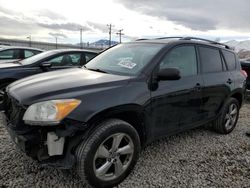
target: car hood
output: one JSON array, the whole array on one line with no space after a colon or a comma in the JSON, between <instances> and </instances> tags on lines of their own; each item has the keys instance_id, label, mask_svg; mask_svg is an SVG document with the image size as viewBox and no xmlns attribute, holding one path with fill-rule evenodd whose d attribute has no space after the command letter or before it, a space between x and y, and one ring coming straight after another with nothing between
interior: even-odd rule
<instances>
[{"instance_id":1,"label":"car hood","mask_svg":"<svg viewBox=\"0 0 250 188\"><path fill-rule=\"evenodd\" d=\"M0 63L0 68L8 68L19 67L22 65L18 63L7 62L9 63L4 62L6 63Z\"/></svg>"},{"instance_id":2,"label":"car hood","mask_svg":"<svg viewBox=\"0 0 250 188\"><path fill-rule=\"evenodd\" d=\"M240 62L242 66L250 67L250 62L248 61L242 61Z\"/></svg>"},{"instance_id":3,"label":"car hood","mask_svg":"<svg viewBox=\"0 0 250 188\"><path fill-rule=\"evenodd\" d=\"M33 76L28 77L17 81L13 83L7 87L7 92L12 96L17 99L20 103L25 105L29 105L35 102L53 99L71 98L74 97L81 96L87 93L103 90L109 89L113 87L119 87L122 85L126 84L131 77L127 76L123 76L103 73L92 71L86 69L80 68L74 68L70 69L67 69L45 73L40 74Z\"/></svg>"},{"instance_id":4,"label":"car hood","mask_svg":"<svg viewBox=\"0 0 250 188\"><path fill-rule=\"evenodd\" d=\"M18 61L20 59L2 59L1 61L0 59L0 64L4 63L8 63Z\"/></svg>"}]
</instances>

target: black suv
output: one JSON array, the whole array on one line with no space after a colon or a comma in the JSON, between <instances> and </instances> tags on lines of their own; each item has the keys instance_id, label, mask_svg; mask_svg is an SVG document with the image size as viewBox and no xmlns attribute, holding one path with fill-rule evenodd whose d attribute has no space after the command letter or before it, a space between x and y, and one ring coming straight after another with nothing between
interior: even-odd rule
<instances>
[{"instance_id":1,"label":"black suv","mask_svg":"<svg viewBox=\"0 0 250 188\"><path fill-rule=\"evenodd\" d=\"M195 38L187 38L169 39L142 40L118 45L102 53L81 68L70 69L42 74L26 78L15 82L7 87L4 101L6 120L6 127L15 143L28 155L44 164L51 165L60 168L68 169L75 167L78 175L91 185L95 187L109 187L119 184L132 170L139 156L140 149L148 143L163 136L173 134L209 123L212 123L214 130L223 134L228 134L235 128L238 118L240 109L244 100L246 79L236 55L229 47L219 43Z\"/></svg>"}]
</instances>

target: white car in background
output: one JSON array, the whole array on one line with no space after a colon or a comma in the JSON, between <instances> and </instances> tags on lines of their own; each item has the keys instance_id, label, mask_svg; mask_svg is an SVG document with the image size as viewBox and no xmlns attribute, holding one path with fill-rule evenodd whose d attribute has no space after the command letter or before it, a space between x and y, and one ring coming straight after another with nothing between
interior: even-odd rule
<instances>
[{"instance_id":1,"label":"white car in background","mask_svg":"<svg viewBox=\"0 0 250 188\"><path fill-rule=\"evenodd\" d=\"M25 59L32 56L40 53L44 51L36 48L24 47L2 46L0 46L0 63L4 63L13 62Z\"/></svg>"}]
</instances>

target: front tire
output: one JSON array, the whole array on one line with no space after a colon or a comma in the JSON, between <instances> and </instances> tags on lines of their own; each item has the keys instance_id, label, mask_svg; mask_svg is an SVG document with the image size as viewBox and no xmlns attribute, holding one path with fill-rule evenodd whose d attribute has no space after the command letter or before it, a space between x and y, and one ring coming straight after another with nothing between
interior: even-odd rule
<instances>
[{"instance_id":1,"label":"front tire","mask_svg":"<svg viewBox=\"0 0 250 188\"><path fill-rule=\"evenodd\" d=\"M87 139L80 144L76 150L76 157L77 161L76 168L78 175L88 184L94 187L112 187L117 185L125 179L129 174L132 170L136 163L138 159L140 150L140 140L137 131L131 125L124 121L116 119L109 119L99 125Z\"/></svg>"},{"instance_id":2,"label":"front tire","mask_svg":"<svg viewBox=\"0 0 250 188\"><path fill-rule=\"evenodd\" d=\"M227 134L231 133L234 129L237 123L239 115L239 101L234 98L230 98L225 104L222 110L222 114L213 122L213 127L216 132L223 134Z\"/></svg>"},{"instance_id":3,"label":"front tire","mask_svg":"<svg viewBox=\"0 0 250 188\"><path fill-rule=\"evenodd\" d=\"M0 84L0 109L4 108L3 107L4 94L6 87L11 83L3 83L5 84Z\"/></svg>"}]
</instances>

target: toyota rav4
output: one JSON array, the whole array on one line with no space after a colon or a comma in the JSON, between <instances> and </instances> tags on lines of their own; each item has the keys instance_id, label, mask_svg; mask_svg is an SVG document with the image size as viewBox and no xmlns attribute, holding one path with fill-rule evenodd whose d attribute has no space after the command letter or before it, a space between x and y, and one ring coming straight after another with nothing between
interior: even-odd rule
<instances>
[{"instance_id":1,"label":"toyota rav4","mask_svg":"<svg viewBox=\"0 0 250 188\"><path fill-rule=\"evenodd\" d=\"M111 187L116 185L126 178L136 164L141 148L154 140L166 135L170 135L210 123L218 133L228 134L235 128L239 115L239 111L244 101L246 82L246 73L242 70L236 55L228 46L215 42L197 38L187 37L183 38L165 38L150 40L140 40L115 46L103 52L83 67L40 74L17 81L8 86L4 98L4 111L6 118L6 127L13 140L25 153L43 164L65 169L74 168L82 179L90 185L96 187Z\"/></svg>"}]
</instances>

